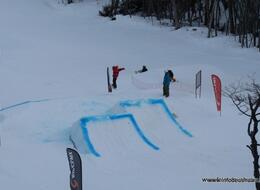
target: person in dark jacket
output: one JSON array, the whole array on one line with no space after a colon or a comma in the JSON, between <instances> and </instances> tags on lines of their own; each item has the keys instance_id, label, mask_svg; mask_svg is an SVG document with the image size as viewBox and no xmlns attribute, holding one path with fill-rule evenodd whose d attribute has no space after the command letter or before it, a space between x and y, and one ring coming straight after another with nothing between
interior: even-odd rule
<instances>
[{"instance_id":1,"label":"person in dark jacket","mask_svg":"<svg viewBox=\"0 0 260 190\"><path fill-rule=\"evenodd\" d=\"M174 77L174 75L172 71L170 70L169 70L166 72L165 73L163 81L163 96L168 97L169 97L169 87L171 82L175 82L176 80Z\"/></svg>"},{"instance_id":2,"label":"person in dark jacket","mask_svg":"<svg viewBox=\"0 0 260 190\"><path fill-rule=\"evenodd\" d=\"M114 66L112 67L113 73L113 84L112 85L115 90L117 87L117 83L116 82L119 75L119 72L123 70L125 70L125 68L119 68L118 66Z\"/></svg>"},{"instance_id":3,"label":"person in dark jacket","mask_svg":"<svg viewBox=\"0 0 260 190\"><path fill-rule=\"evenodd\" d=\"M148 71L147 67L144 65L142 68L141 72L145 72Z\"/></svg>"},{"instance_id":4,"label":"person in dark jacket","mask_svg":"<svg viewBox=\"0 0 260 190\"><path fill-rule=\"evenodd\" d=\"M147 67L144 65L143 65L142 69L137 71L134 72L136 73L142 73L148 71Z\"/></svg>"}]
</instances>

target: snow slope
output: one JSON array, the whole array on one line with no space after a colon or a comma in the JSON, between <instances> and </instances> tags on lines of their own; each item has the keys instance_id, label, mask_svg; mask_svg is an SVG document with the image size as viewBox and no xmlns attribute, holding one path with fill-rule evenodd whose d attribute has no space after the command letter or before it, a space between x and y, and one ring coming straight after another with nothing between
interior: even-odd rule
<instances>
[{"instance_id":1,"label":"snow slope","mask_svg":"<svg viewBox=\"0 0 260 190\"><path fill-rule=\"evenodd\" d=\"M1 188L11 190L69 189L69 169L66 156L66 147L74 147L69 139L70 131L74 123L83 117L105 114L120 101L155 98L162 98L161 82L165 70L172 68L179 82L171 86L171 96L165 100L171 111L177 114L178 120L183 126L191 131L194 137L188 138L180 132L158 107L143 106L126 108L127 112L132 113L148 138L161 148L157 151L149 148L138 137L127 120L120 121L92 123L89 131L93 141L102 154L100 158L87 154L81 154L83 165L83 180L84 189L102 190L107 189L139 190L163 189L253 189L254 183L203 183L201 179L207 177L252 177L252 159L245 145L249 142L246 132L247 118L241 117L228 99L223 98L223 109L221 117L216 111L210 75L214 73L220 76L224 86L255 73L255 77L259 82L260 76L256 74L260 69L260 55L256 49L241 49L232 37L220 36L210 39L206 38L206 29L201 28L196 31L186 28L174 31L170 28L157 25L138 17L118 16L116 21L112 22L106 18L99 17L98 12L104 2L89 0L76 4L65 6L54 0L0 0L0 134L1 138L0 155L0 180ZM111 94L107 93L105 68L116 64L127 69L121 72L118 81L118 89ZM193 93L195 73L201 69L203 74L202 99L196 100ZM139 69L145 64L150 72L134 75L134 71Z\"/></svg>"}]
</instances>

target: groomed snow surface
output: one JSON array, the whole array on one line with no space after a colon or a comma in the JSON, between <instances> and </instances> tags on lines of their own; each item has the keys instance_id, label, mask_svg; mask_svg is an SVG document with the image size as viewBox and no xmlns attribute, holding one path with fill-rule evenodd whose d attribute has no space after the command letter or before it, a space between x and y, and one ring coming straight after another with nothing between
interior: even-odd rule
<instances>
[{"instance_id":1,"label":"groomed snow surface","mask_svg":"<svg viewBox=\"0 0 260 190\"><path fill-rule=\"evenodd\" d=\"M255 74L260 70L260 53L255 49L241 49L233 37L219 36L208 40L206 28L199 28L195 31L187 26L176 31L139 17L118 16L115 22L97 15L105 1L86 0L80 3L65 6L57 0L0 0L0 135L1 139L0 154L0 179L1 189L14 190L60 190L69 189L69 167L66 155L66 147L73 147L71 139L74 132L81 147L87 148L80 137L82 131L75 130L85 118L92 120L87 123L88 134L92 144L100 156L93 155L87 149L80 151L83 167L83 189L100 190L150 190L189 189L212 190L226 189L233 190L242 189L247 190L255 188L253 183L204 183L201 178L231 177L253 177L252 157L246 146L249 142L246 131L248 119L240 115L230 101L223 97L221 117L217 112L210 75L215 73L221 78L223 87L239 80L246 80L248 75L254 75L259 83L260 75ZM121 72L118 81L118 89L108 94L106 84L106 67L118 65L127 69ZM178 81L171 85L169 98L163 98L161 83L166 69L172 69ZM195 73L202 69L202 99L195 99L194 92ZM169 115L160 105L146 103L152 100L164 101L176 122ZM145 64L149 71L141 74L134 74ZM192 137L184 133L178 124L190 133ZM135 106L127 106L123 103L139 104ZM93 117L99 118L99 121L93 121ZM117 120L115 116L122 117Z\"/></svg>"}]
</instances>

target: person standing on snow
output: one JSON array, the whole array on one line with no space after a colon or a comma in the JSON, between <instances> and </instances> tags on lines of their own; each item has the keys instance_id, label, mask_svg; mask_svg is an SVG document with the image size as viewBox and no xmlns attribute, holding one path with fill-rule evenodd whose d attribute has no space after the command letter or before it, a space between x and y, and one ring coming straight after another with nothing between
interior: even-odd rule
<instances>
[{"instance_id":1,"label":"person standing on snow","mask_svg":"<svg viewBox=\"0 0 260 190\"><path fill-rule=\"evenodd\" d=\"M116 82L120 71L125 70L125 68L119 68L118 66L114 66L112 67L113 73L113 84L112 85L115 90L117 87L117 83Z\"/></svg>"},{"instance_id":2,"label":"person standing on snow","mask_svg":"<svg viewBox=\"0 0 260 190\"><path fill-rule=\"evenodd\" d=\"M163 96L168 97L169 97L169 87L171 82L176 82L176 78L175 80L174 75L172 71L170 70L169 70L166 72L165 73L163 81Z\"/></svg>"}]
</instances>

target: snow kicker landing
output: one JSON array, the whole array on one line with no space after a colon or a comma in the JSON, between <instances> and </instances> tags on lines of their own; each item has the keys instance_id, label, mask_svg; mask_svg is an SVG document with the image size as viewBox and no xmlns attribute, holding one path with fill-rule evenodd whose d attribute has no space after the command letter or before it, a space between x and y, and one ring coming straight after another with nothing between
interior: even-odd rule
<instances>
[{"instance_id":1,"label":"snow kicker landing","mask_svg":"<svg viewBox=\"0 0 260 190\"><path fill-rule=\"evenodd\" d=\"M143 104L158 105L160 105L169 118L170 118L177 128L183 133L189 137L191 137L193 136L188 130L181 126L181 125L176 119L173 113L171 113L171 112L167 105L163 99L150 99L146 100L129 100L120 102L120 106L123 107L135 107L133 106L140 107L142 103Z\"/></svg>"},{"instance_id":2,"label":"snow kicker landing","mask_svg":"<svg viewBox=\"0 0 260 190\"><path fill-rule=\"evenodd\" d=\"M131 113L127 113L109 114L109 113L104 115L92 116L84 117L74 124L71 131L70 138L76 149L83 153L91 154L99 158L101 155L95 147L91 139L89 132L89 128L91 123L96 125L97 122L101 122L121 120L125 120L130 121L131 125L138 136L146 145L154 150L159 150L159 147L157 146L146 136L141 128L136 121L135 117ZM142 105L140 104L160 105L164 111L170 119L182 133L189 137L192 137L192 134L188 130L184 128L178 123L176 119L167 106L163 99L149 99L147 100L131 100L123 101L119 102L119 106L123 110L128 107L139 107ZM94 126L97 127L99 126Z\"/></svg>"},{"instance_id":3,"label":"snow kicker landing","mask_svg":"<svg viewBox=\"0 0 260 190\"><path fill-rule=\"evenodd\" d=\"M80 151L84 153L90 153L98 157L100 157L101 156L94 147L93 143L91 142L88 130L88 124L91 122L103 122L107 120L112 120L110 121L125 119L129 120L134 128L139 137L141 138L143 142L153 149L155 150L159 150L159 148L150 141L144 134L141 129L138 125L133 115L131 114L119 114L117 115L109 115L93 116L81 118L80 121L75 124L74 129L75 130L72 130L70 138L76 148Z\"/></svg>"}]
</instances>

